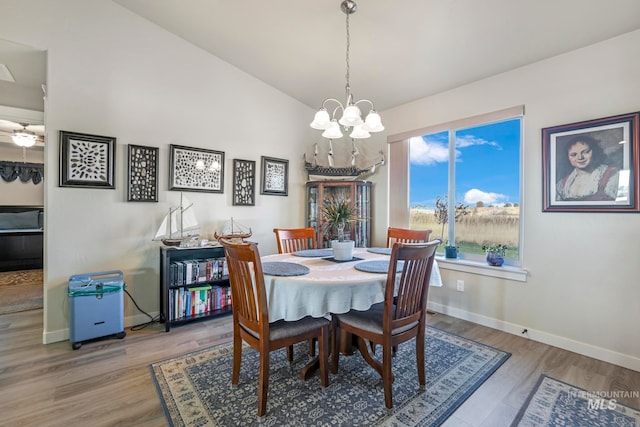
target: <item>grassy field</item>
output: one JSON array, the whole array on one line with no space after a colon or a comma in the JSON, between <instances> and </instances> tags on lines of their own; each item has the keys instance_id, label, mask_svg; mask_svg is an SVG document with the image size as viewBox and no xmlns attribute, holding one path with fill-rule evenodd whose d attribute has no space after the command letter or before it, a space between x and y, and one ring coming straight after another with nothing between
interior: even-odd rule
<instances>
[{"instance_id":1,"label":"grassy field","mask_svg":"<svg viewBox=\"0 0 640 427\"><path fill-rule=\"evenodd\" d=\"M506 256L510 258L518 258L519 218L519 207L472 207L468 216L463 217L455 224L456 242L460 252L480 254L484 253L481 248L483 244L492 243L496 244L501 243L509 246ZM446 225L442 231L442 225L437 223L434 215L434 211L420 208L411 208L410 213L410 229L432 229L432 238L438 238L442 237L446 242L448 229Z\"/></svg>"}]
</instances>

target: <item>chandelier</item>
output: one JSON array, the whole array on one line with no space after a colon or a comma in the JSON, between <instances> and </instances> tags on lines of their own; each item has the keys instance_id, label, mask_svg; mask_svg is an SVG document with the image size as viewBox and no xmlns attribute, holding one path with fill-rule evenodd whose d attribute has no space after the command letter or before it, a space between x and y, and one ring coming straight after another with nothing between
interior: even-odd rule
<instances>
[{"instance_id":1,"label":"chandelier","mask_svg":"<svg viewBox=\"0 0 640 427\"><path fill-rule=\"evenodd\" d=\"M353 95L350 90L350 68L349 59L350 43L349 16L357 11L357 6L356 1L344 0L341 4L341 9L346 15L346 83L345 87L346 97L346 101L344 104L334 98L328 98L323 101L320 109L315 115L314 119L310 125L313 129L323 130L322 136L328 139L336 139L344 137L339 125L343 126L347 133L351 129L350 137L354 139L362 139L369 138L371 132L379 132L384 130L379 114L375 111L373 102L367 99L363 99L355 101ZM370 110L365 119L363 121L360 109L358 105L363 103L370 105ZM334 108L330 117L327 107ZM338 113L341 113L341 117L336 119Z\"/></svg>"}]
</instances>

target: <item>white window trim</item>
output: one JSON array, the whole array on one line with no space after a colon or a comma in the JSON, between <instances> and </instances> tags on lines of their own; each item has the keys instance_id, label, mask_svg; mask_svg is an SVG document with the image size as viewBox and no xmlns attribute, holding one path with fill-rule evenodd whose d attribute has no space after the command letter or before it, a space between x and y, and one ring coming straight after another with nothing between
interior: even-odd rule
<instances>
[{"instance_id":1,"label":"white window trim","mask_svg":"<svg viewBox=\"0 0 640 427\"><path fill-rule=\"evenodd\" d=\"M484 262L462 259L449 259L437 254L436 258L438 266L441 270L448 270L505 279L520 282L527 282L528 270L516 266L506 265L499 267L490 266Z\"/></svg>"}]
</instances>

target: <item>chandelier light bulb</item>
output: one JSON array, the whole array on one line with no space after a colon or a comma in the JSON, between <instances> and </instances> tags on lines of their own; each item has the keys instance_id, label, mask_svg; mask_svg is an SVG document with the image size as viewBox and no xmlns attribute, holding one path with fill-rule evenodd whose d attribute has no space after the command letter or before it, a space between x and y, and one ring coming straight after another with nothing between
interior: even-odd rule
<instances>
[{"instance_id":1,"label":"chandelier light bulb","mask_svg":"<svg viewBox=\"0 0 640 427\"><path fill-rule=\"evenodd\" d=\"M334 118L330 123L330 127L325 130L322 134L322 136L328 139L338 139L343 137L343 135L340 129L340 127L338 123Z\"/></svg>"},{"instance_id":2,"label":"chandelier light bulb","mask_svg":"<svg viewBox=\"0 0 640 427\"><path fill-rule=\"evenodd\" d=\"M324 130L328 129L331 123L331 120L329 115L325 108L321 108L315 115L314 119L311 123L310 126L315 129L320 130Z\"/></svg>"},{"instance_id":3,"label":"chandelier light bulb","mask_svg":"<svg viewBox=\"0 0 640 427\"><path fill-rule=\"evenodd\" d=\"M357 125L353 127L353 131L351 132L350 137L354 139L365 139L370 137L371 136L369 132L364 128L364 125Z\"/></svg>"},{"instance_id":4,"label":"chandelier light bulb","mask_svg":"<svg viewBox=\"0 0 640 427\"><path fill-rule=\"evenodd\" d=\"M380 116L375 110L371 110L367 116L365 120L364 128L370 132L379 132L385 129L383 125L382 125Z\"/></svg>"},{"instance_id":5,"label":"chandelier light bulb","mask_svg":"<svg viewBox=\"0 0 640 427\"><path fill-rule=\"evenodd\" d=\"M344 111L339 123L345 126L350 127L359 125L363 123L360 110L356 105L349 105Z\"/></svg>"}]
</instances>

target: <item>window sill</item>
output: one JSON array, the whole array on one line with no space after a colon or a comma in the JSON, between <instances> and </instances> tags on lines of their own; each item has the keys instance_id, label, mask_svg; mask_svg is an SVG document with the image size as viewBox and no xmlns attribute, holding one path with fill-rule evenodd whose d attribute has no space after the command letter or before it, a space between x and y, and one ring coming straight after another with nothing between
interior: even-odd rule
<instances>
[{"instance_id":1,"label":"window sill","mask_svg":"<svg viewBox=\"0 0 640 427\"><path fill-rule=\"evenodd\" d=\"M523 282L527 282L528 271L520 267L504 265L500 267L495 267L487 265L486 263L461 259L454 259L446 258L443 256L436 256L436 260L440 269L443 270L449 270L500 278L514 281Z\"/></svg>"}]
</instances>

